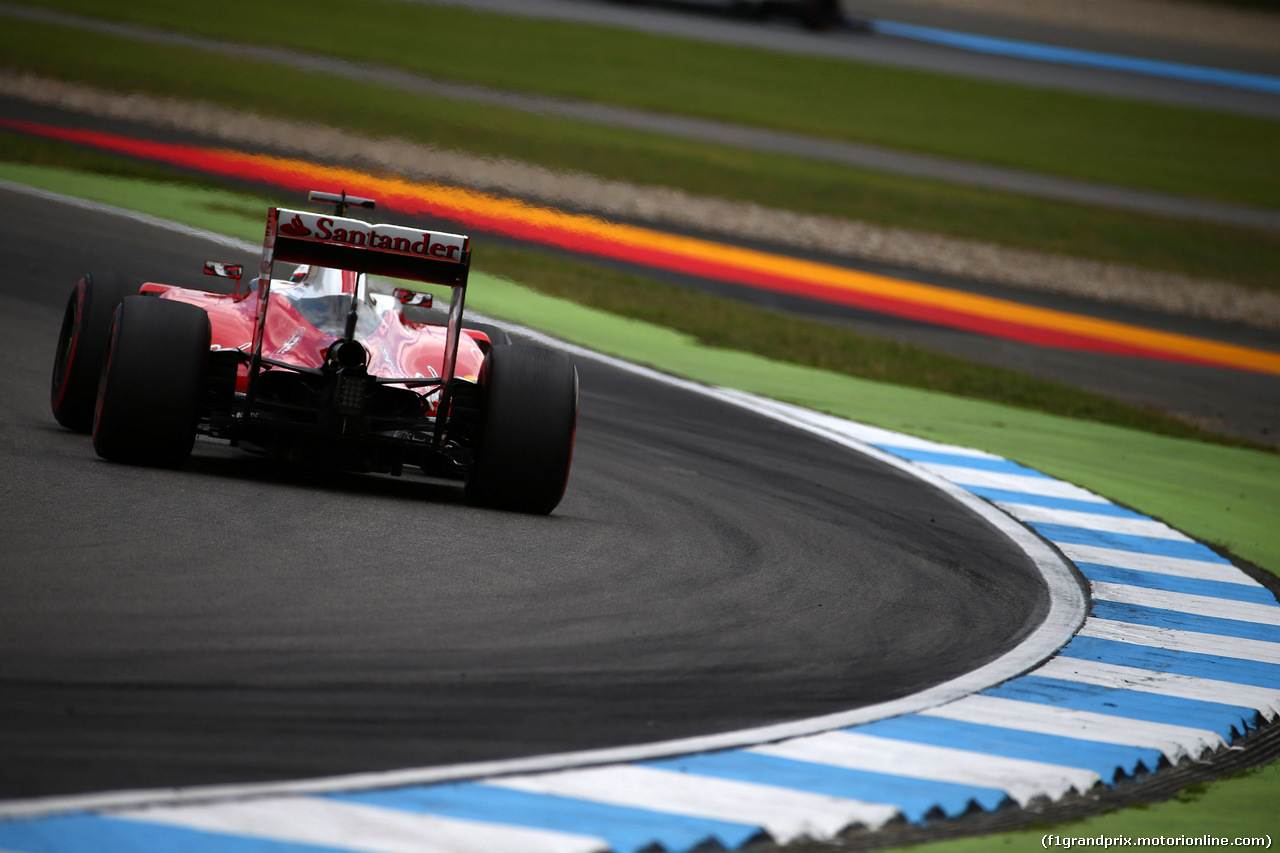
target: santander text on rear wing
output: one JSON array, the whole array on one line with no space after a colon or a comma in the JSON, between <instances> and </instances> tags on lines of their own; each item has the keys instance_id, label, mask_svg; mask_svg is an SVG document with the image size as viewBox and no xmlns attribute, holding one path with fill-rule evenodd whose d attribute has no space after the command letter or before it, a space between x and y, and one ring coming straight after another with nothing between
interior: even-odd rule
<instances>
[{"instance_id":1,"label":"santander text on rear wing","mask_svg":"<svg viewBox=\"0 0 1280 853\"><path fill-rule=\"evenodd\" d=\"M274 261L313 265L386 276L408 281L461 288L466 286L470 262L469 238L462 235L384 224L374 224L340 216L272 207L269 211L264 246L262 277L270 281Z\"/></svg>"}]
</instances>

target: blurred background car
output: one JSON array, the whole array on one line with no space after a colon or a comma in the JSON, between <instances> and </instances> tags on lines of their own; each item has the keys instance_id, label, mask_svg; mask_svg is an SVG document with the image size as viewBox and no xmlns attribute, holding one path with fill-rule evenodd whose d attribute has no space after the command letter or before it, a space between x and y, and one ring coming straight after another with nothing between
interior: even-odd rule
<instances>
[{"instance_id":1,"label":"blurred background car","mask_svg":"<svg viewBox=\"0 0 1280 853\"><path fill-rule=\"evenodd\" d=\"M666 7L716 10L743 17L765 18L776 15L796 18L807 28L818 30L829 29L843 23L844 17L841 0L626 0L632 3Z\"/></svg>"}]
</instances>

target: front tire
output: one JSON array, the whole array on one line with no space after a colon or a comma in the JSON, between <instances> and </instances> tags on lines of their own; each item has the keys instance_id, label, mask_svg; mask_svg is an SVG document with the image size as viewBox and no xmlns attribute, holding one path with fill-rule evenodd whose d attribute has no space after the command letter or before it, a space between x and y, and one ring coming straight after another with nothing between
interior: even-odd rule
<instances>
[{"instance_id":1,"label":"front tire","mask_svg":"<svg viewBox=\"0 0 1280 853\"><path fill-rule=\"evenodd\" d=\"M64 314L51 381L51 406L55 419L63 426L81 433L89 433L92 429L102 363L116 309L124 297L136 294L140 288L137 282L116 273L86 273L72 290Z\"/></svg>"},{"instance_id":2,"label":"front tire","mask_svg":"<svg viewBox=\"0 0 1280 853\"><path fill-rule=\"evenodd\" d=\"M179 467L191 454L204 390L212 328L207 313L197 306L153 297L129 296L122 301L114 319L99 389L93 428L93 444L99 456L112 461L167 467Z\"/></svg>"},{"instance_id":3,"label":"front tire","mask_svg":"<svg viewBox=\"0 0 1280 853\"><path fill-rule=\"evenodd\" d=\"M549 514L559 504L565 492L572 458L577 416L578 378L575 366L566 354L536 346L495 346L485 359L480 378L482 397L481 426L474 464L466 486L466 496L472 504L535 514Z\"/></svg>"}]
</instances>

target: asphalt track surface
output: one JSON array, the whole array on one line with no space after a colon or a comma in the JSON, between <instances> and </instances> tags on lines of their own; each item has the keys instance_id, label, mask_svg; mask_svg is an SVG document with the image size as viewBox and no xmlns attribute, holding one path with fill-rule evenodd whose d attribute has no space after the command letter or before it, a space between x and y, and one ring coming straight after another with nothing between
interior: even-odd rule
<instances>
[{"instance_id":1,"label":"asphalt track surface","mask_svg":"<svg viewBox=\"0 0 1280 853\"><path fill-rule=\"evenodd\" d=\"M1 239L0 322L12 359L0 382L5 401L0 427L0 797L21 797L111 789L269 780L499 758L645 742L796 719L896 698L971 669L1009 649L1043 617L1048 601L1028 559L958 504L881 464L717 402L590 361L580 361L583 392L576 458L567 497L552 517L532 517L468 508L456 487L433 481L301 471L202 440L184 471L134 468L100 461L87 438L57 427L48 410L48 380L65 294L84 269L117 270L175 284L198 284L205 257L237 260L232 251L129 221L0 190L7 221Z\"/></svg>"}]
</instances>

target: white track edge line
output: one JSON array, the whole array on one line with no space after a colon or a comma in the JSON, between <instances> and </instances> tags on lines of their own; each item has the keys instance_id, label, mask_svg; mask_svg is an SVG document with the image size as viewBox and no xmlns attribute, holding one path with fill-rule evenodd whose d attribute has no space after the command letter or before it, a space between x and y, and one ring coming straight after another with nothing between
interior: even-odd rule
<instances>
[{"instance_id":1,"label":"white track edge line","mask_svg":"<svg viewBox=\"0 0 1280 853\"><path fill-rule=\"evenodd\" d=\"M953 497L1010 539L1033 561L1049 589L1050 607L1045 619L1017 646L984 666L910 696L858 709L796 721L717 734L622 747L596 749L523 758L275 782L114 791L0 802L0 819L28 818L82 810L106 810L257 797L286 796L427 784L649 760L699 752L746 747L834 730L942 705L1024 673L1055 654L1080 629L1087 612L1087 597L1072 564L1031 530L991 504L964 489L920 467L803 416L818 413L748 393L700 384L566 343L540 332L503 322L513 333L646 378L710 397L812 433L891 466ZM252 251L258 248L250 243L105 204L87 201L0 180L0 188L61 202Z\"/></svg>"}]
</instances>

